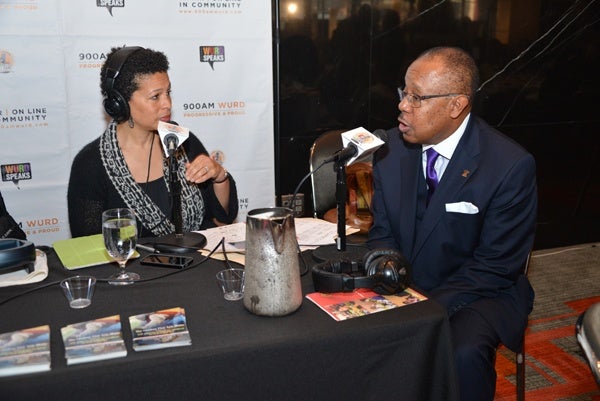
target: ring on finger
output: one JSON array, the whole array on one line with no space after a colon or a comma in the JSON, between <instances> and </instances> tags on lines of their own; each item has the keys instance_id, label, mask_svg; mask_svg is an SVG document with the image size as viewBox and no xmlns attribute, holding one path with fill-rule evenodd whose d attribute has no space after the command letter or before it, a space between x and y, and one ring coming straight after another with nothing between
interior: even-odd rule
<instances>
[{"instance_id":1,"label":"ring on finger","mask_svg":"<svg viewBox=\"0 0 600 401\"><path fill-rule=\"evenodd\" d=\"M204 166L203 170L204 168L204 174L206 174L210 171L209 170L207 166Z\"/></svg>"}]
</instances>

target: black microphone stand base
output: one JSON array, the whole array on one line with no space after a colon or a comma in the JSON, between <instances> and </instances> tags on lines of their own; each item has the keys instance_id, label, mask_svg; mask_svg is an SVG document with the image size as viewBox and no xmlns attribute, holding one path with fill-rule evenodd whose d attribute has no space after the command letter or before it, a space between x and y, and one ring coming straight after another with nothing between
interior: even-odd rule
<instances>
[{"instance_id":1,"label":"black microphone stand base","mask_svg":"<svg viewBox=\"0 0 600 401\"><path fill-rule=\"evenodd\" d=\"M177 253L190 253L199 251L206 245L207 241L206 237L202 234L194 232L188 232L181 234L171 234L155 238L153 246L158 252Z\"/></svg>"},{"instance_id":2,"label":"black microphone stand base","mask_svg":"<svg viewBox=\"0 0 600 401\"><path fill-rule=\"evenodd\" d=\"M364 256L369 250L366 245L351 244L346 246L346 250L342 251L337 249L337 245L334 244L330 245L318 246L312 253L314 259L320 262L333 261L331 262L340 261L362 261Z\"/></svg>"}]
</instances>

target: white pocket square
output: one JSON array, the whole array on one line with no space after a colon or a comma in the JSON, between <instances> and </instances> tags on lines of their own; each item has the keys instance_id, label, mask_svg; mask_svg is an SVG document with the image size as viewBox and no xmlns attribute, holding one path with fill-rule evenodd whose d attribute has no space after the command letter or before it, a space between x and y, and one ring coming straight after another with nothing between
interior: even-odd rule
<instances>
[{"instance_id":1,"label":"white pocket square","mask_svg":"<svg viewBox=\"0 0 600 401\"><path fill-rule=\"evenodd\" d=\"M478 207L469 202L463 202L449 203L445 204L446 212L450 212L468 214L477 214L479 211Z\"/></svg>"}]
</instances>

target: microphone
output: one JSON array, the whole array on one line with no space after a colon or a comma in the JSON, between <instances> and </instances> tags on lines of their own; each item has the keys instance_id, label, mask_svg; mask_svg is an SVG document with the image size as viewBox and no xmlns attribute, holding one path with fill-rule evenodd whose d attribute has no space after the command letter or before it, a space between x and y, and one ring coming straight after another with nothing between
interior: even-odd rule
<instances>
[{"instance_id":1,"label":"microphone","mask_svg":"<svg viewBox=\"0 0 600 401\"><path fill-rule=\"evenodd\" d=\"M341 133L344 148L335 153L324 161L326 163L335 162L349 166L355 162L364 159L371 154L388 141L387 132L382 129L378 129L372 133L361 127Z\"/></svg>"},{"instance_id":2,"label":"microphone","mask_svg":"<svg viewBox=\"0 0 600 401\"><path fill-rule=\"evenodd\" d=\"M159 121L158 126L158 132L161 139L162 144L165 155L170 156L174 155L176 150L189 136L189 129L184 127L179 126L176 122L172 121L167 122Z\"/></svg>"},{"instance_id":3,"label":"microphone","mask_svg":"<svg viewBox=\"0 0 600 401\"><path fill-rule=\"evenodd\" d=\"M318 260L323 261L333 259L344 259L353 260L360 259L367 249L361 246L353 247L353 249L346 249L345 217L346 185L345 167L344 164L347 160L349 165L357 160L361 160L376 150L389 140L386 130L378 129L372 134L361 127L341 134L344 143L344 136L351 138L355 136L354 140L347 139L347 143L345 147L323 161L302 178L296 188L290 201L290 208L295 209L295 199L303 183L310 177L328 163L335 162L336 182L336 201L338 213L338 237L334 246L326 245L317 247L313 252L313 257Z\"/></svg>"},{"instance_id":4,"label":"microphone","mask_svg":"<svg viewBox=\"0 0 600 401\"><path fill-rule=\"evenodd\" d=\"M387 133L384 129L377 129L372 134L363 128L363 127L342 133L342 139L345 133L346 134L355 132L366 133L373 138L375 145L371 145L367 150L364 146L360 151L354 141L348 143L346 147L338 151L333 155L321 162L318 166L303 177L295 189L289 207L294 208L295 199L303 183L325 165L334 161L344 163L348 158L357 157L347 164L351 164L360 158L361 159L375 151L389 140Z\"/></svg>"},{"instance_id":5,"label":"microphone","mask_svg":"<svg viewBox=\"0 0 600 401\"><path fill-rule=\"evenodd\" d=\"M164 145L167 149L169 157L173 154L179 145L179 139L175 134L171 133L169 133L163 138Z\"/></svg>"},{"instance_id":6,"label":"microphone","mask_svg":"<svg viewBox=\"0 0 600 401\"><path fill-rule=\"evenodd\" d=\"M170 201L172 209L172 218L175 229L174 233L154 239L152 244L154 249L161 251L165 251L175 253L184 253L195 252L201 249L206 244L207 240L203 234L195 232L183 232L183 219L181 203L181 184L178 175L178 164L176 159L175 152L179 145L185 141L189 136L189 129L179 126L175 121L164 122L159 120L158 129L164 151L169 159L169 171Z\"/></svg>"}]
</instances>

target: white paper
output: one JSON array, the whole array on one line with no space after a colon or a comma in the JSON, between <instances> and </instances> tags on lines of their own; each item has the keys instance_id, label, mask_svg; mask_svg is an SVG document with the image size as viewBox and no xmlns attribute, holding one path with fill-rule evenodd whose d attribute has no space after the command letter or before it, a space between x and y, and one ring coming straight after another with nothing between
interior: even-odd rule
<instances>
[{"instance_id":1,"label":"white paper","mask_svg":"<svg viewBox=\"0 0 600 401\"><path fill-rule=\"evenodd\" d=\"M296 234L298 238L298 244L306 249L314 248L318 246L325 245L335 244L335 241L338 236L337 228L337 224L320 219L313 218L307 217L309 218L296 218L295 221ZM359 231L360 230L349 226L346 226L346 235L350 235Z\"/></svg>"},{"instance_id":2,"label":"white paper","mask_svg":"<svg viewBox=\"0 0 600 401\"><path fill-rule=\"evenodd\" d=\"M301 250L311 249L318 246L334 244L337 237L337 225L324 220L307 217L294 219L296 234ZM207 239L207 243L205 249L210 250L214 249L223 237L225 240L225 248L226 252L236 252L241 253L245 252L245 246L246 224L242 222L200 231ZM346 226L346 236L360 231L358 229ZM222 252L221 246L215 252Z\"/></svg>"},{"instance_id":3,"label":"white paper","mask_svg":"<svg viewBox=\"0 0 600 401\"><path fill-rule=\"evenodd\" d=\"M206 237L207 243L203 249L213 250L224 237L225 239L225 252L245 252L245 239L246 223L240 222L199 231L202 234ZM218 253L222 252L222 248L220 247L215 251Z\"/></svg>"}]
</instances>

